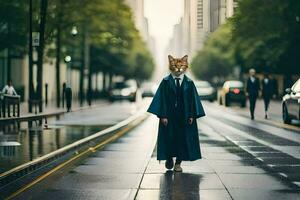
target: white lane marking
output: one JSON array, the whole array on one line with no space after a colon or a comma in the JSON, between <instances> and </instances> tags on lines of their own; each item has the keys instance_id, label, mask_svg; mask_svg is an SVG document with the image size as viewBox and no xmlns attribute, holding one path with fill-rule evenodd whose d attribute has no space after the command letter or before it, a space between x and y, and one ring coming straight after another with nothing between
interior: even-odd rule
<instances>
[{"instance_id":1,"label":"white lane marking","mask_svg":"<svg viewBox=\"0 0 300 200\"><path fill-rule=\"evenodd\" d=\"M282 172L278 173L279 175L284 177L287 178L288 176L284 173L280 173Z\"/></svg>"},{"instance_id":2,"label":"white lane marking","mask_svg":"<svg viewBox=\"0 0 300 200\"><path fill-rule=\"evenodd\" d=\"M293 183L298 186L300 187L300 182L294 181Z\"/></svg>"},{"instance_id":3,"label":"white lane marking","mask_svg":"<svg viewBox=\"0 0 300 200\"><path fill-rule=\"evenodd\" d=\"M276 127L264 124L257 121L253 121L244 117L243 117L229 113L225 114L227 115L222 115L222 117L231 121L238 121L240 124L245 125L265 131L269 133L277 136L283 138L293 141L300 142L300 136L299 132L295 131L292 131L281 128ZM208 108L208 112L212 112L214 115L219 116L219 112L221 112L213 108L209 109Z\"/></svg>"},{"instance_id":4,"label":"white lane marking","mask_svg":"<svg viewBox=\"0 0 300 200\"><path fill-rule=\"evenodd\" d=\"M227 131L225 132L219 133L224 136L228 138L232 141L230 138L231 137L227 135L228 133L237 135L243 138L247 138L247 139L255 141L262 144L266 146L282 152L287 154L295 158L300 159L300 156L298 152L293 148L293 149L281 146L275 145L272 144L263 140L257 138L251 135L250 135L246 132L240 130L231 126L226 124L227 123L222 122L211 117L206 117L206 119L202 121L204 122L208 120L208 126L209 125L214 124L214 126L218 126L227 129ZM250 151L240 146L242 148L248 152ZM251 152L252 156L254 152ZM210 120L211 123L209 123ZM297 147L295 148L300 148L298 147Z\"/></svg>"}]
</instances>

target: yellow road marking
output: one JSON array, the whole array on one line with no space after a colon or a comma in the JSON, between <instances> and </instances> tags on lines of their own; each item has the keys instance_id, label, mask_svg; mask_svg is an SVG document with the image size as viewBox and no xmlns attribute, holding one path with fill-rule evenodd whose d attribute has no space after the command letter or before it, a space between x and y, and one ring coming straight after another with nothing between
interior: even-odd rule
<instances>
[{"instance_id":1,"label":"yellow road marking","mask_svg":"<svg viewBox=\"0 0 300 200\"><path fill-rule=\"evenodd\" d=\"M57 166L51 170L44 174L39 177L33 181L22 188L13 193L8 197L5 199L9 200L12 199L23 192L52 174L65 166L70 163L84 155L90 152L91 153L97 152L96 151L96 149L103 147L103 146L112 141L123 135L133 127L134 126L129 126L127 127L126 127L112 136L108 138L102 142L97 145L93 147L91 147L84 151L79 154L78 154L65 162Z\"/></svg>"}]
</instances>

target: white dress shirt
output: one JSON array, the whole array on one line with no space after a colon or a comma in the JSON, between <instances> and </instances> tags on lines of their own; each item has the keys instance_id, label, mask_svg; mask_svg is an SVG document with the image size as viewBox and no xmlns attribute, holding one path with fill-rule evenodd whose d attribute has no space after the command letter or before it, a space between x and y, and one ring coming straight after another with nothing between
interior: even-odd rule
<instances>
[{"instance_id":1,"label":"white dress shirt","mask_svg":"<svg viewBox=\"0 0 300 200\"><path fill-rule=\"evenodd\" d=\"M176 84L176 79L174 78L180 78L179 81L179 82L181 86L184 76L184 74L178 75L180 76L175 76L173 73L172 76L175 82L175 86Z\"/></svg>"},{"instance_id":2,"label":"white dress shirt","mask_svg":"<svg viewBox=\"0 0 300 200\"><path fill-rule=\"evenodd\" d=\"M265 78L264 81L265 84L268 84L269 80L268 78Z\"/></svg>"},{"instance_id":3,"label":"white dress shirt","mask_svg":"<svg viewBox=\"0 0 300 200\"><path fill-rule=\"evenodd\" d=\"M6 85L3 89L2 91L4 94L13 95L17 95L17 94L13 86Z\"/></svg>"}]
</instances>

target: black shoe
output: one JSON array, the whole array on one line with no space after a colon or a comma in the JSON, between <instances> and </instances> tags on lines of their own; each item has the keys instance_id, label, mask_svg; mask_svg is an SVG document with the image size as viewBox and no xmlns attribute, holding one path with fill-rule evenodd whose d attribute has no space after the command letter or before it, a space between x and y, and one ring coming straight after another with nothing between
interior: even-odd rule
<instances>
[{"instance_id":1,"label":"black shoe","mask_svg":"<svg viewBox=\"0 0 300 200\"><path fill-rule=\"evenodd\" d=\"M254 116L251 116L251 120L254 120L255 119Z\"/></svg>"},{"instance_id":2,"label":"black shoe","mask_svg":"<svg viewBox=\"0 0 300 200\"><path fill-rule=\"evenodd\" d=\"M268 119L268 115L265 115L265 119Z\"/></svg>"},{"instance_id":3,"label":"black shoe","mask_svg":"<svg viewBox=\"0 0 300 200\"><path fill-rule=\"evenodd\" d=\"M165 166L166 168L170 170L171 169L173 168L174 164L174 162L172 158L167 160L166 159Z\"/></svg>"}]
</instances>

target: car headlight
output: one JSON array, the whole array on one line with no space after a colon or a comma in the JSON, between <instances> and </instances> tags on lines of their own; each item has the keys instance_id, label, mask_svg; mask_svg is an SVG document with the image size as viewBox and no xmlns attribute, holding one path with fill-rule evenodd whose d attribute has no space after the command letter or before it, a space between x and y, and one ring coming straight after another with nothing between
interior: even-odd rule
<instances>
[{"instance_id":1,"label":"car headlight","mask_svg":"<svg viewBox=\"0 0 300 200\"><path fill-rule=\"evenodd\" d=\"M131 94L131 90L129 89L122 89L121 91L121 95L124 96L129 96Z\"/></svg>"}]
</instances>

